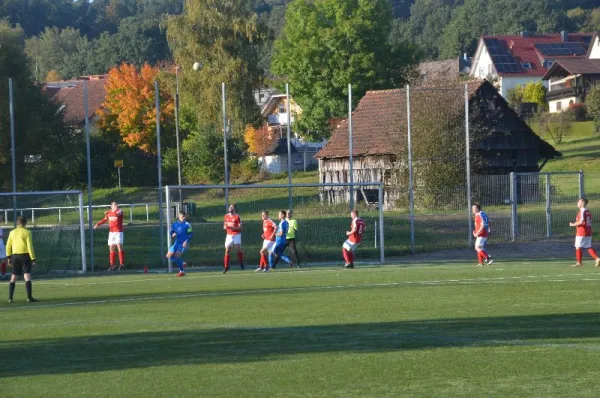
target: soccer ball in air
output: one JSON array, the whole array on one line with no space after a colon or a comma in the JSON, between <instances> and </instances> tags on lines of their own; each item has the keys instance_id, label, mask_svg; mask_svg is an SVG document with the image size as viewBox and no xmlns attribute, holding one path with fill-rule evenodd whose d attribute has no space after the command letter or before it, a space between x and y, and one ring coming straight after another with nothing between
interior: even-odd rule
<instances>
[{"instance_id":1,"label":"soccer ball in air","mask_svg":"<svg viewBox=\"0 0 600 398\"><path fill-rule=\"evenodd\" d=\"M196 71L200 70L202 66L202 64L198 62L195 62L193 65L193 70Z\"/></svg>"}]
</instances>

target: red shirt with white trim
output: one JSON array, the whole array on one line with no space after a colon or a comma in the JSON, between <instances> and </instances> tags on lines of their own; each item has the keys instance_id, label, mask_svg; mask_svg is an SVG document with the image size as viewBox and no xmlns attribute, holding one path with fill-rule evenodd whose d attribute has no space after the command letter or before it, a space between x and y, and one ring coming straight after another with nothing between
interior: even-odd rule
<instances>
[{"instance_id":1,"label":"red shirt with white trim","mask_svg":"<svg viewBox=\"0 0 600 398\"><path fill-rule=\"evenodd\" d=\"M348 240L352 243L360 243L362 239L362 236L364 232L366 227L364 221L360 218L356 217L358 218L353 219L351 223L351 231L356 225L356 228L354 232L348 236Z\"/></svg>"},{"instance_id":2,"label":"red shirt with white trim","mask_svg":"<svg viewBox=\"0 0 600 398\"><path fill-rule=\"evenodd\" d=\"M226 230L226 234L229 235L236 235L241 233L241 231L232 229L232 228L236 228L240 227L241 223L241 219L238 214L234 213L234 214L227 213L224 217L224 225Z\"/></svg>"},{"instance_id":3,"label":"red shirt with white trim","mask_svg":"<svg viewBox=\"0 0 600 398\"><path fill-rule=\"evenodd\" d=\"M267 220L263 220L263 239L268 240L274 241L276 240L275 235L274 233L277 227L277 226L273 220L269 219L265 219Z\"/></svg>"},{"instance_id":4,"label":"red shirt with white trim","mask_svg":"<svg viewBox=\"0 0 600 398\"><path fill-rule=\"evenodd\" d=\"M591 212L585 208L581 208L579 213L577 215L576 219L576 223L583 221L582 224L576 227L576 236L581 236L583 237L592 236L592 230L591 226L592 222Z\"/></svg>"},{"instance_id":5,"label":"red shirt with white trim","mask_svg":"<svg viewBox=\"0 0 600 398\"><path fill-rule=\"evenodd\" d=\"M105 213L105 217L95 225L97 226L101 225L108 221L109 225L109 232L123 232L123 211L118 207L116 211L110 210Z\"/></svg>"}]
</instances>

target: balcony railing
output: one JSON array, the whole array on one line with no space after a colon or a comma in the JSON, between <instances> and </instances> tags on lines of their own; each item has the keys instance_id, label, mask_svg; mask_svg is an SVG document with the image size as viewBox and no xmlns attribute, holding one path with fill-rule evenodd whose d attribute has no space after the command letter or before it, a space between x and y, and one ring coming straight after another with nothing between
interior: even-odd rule
<instances>
[{"instance_id":1,"label":"balcony railing","mask_svg":"<svg viewBox=\"0 0 600 398\"><path fill-rule=\"evenodd\" d=\"M546 94L546 98L547 100L551 100L563 98L576 96L579 94L580 90L576 87L572 87L568 88L565 88L548 91Z\"/></svg>"}]
</instances>

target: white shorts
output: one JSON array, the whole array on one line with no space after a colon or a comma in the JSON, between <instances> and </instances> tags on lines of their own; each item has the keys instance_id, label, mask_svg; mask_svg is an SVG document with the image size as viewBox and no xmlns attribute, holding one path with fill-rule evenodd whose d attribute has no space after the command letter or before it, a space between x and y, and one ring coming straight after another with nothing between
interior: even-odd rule
<instances>
[{"instance_id":1,"label":"white shorts","mask_svg":"<svg viewBox=\"0 0 600 398\"><path fill-rule=\"evenodd\" d=\"M4 243L0 239L0 259L2 259L6 258L6 251Z\"/></svg>"},{"instance_id":2,"label":"white shorts","mask_svg":"<svg viewBox=\"0 0 600 398\"><path fill-rule=\"evenodd\" d=\"M275 241L267 240L263 240L263 242L262 249L266 249L268 252L272 252L274 248L276 243Z\"/></svg>"},{"instance_id":3,"label":"white shorts","mask_svg":"<svg viewBox=\"0 0 600 398\"><path fill-rule=\"evenodd\" d=\"M575 248L591 248L592 246L592 237L590 236L576 236L575 243Z\"/></svg>"},{"instance_id":4,"label":"white shorts","mask_svg":"<svg viewBox=\"0 0 600 398\"><path fill-rule=\"evenodd\" d=\"M123 232L109 232L108 243L109 246L119 244L123 244L124 239L124 235Z\"/></svg>"},{"instance_id":5,"label":"white shorts","mask_svg":"<svg viewBox=\"0 0 600 398\"><path fill-rule=\"evenodd\" d=\"M355 243L351 242L348 240L346 240L343 245L343 249L344 247L346 250L354 252L356 249L360 244L361 243Z\"/></svg>"},{"instance_id":6,"label":"white shorts","mask_svg":"<svg viewBox=\"0 0 600 398\"><path fill-rule=\"evenodd\" d=\"M226 235L225 245L226 249L227 247L231 247L233 245L241 245L241 234L237 234L235 235Z\"/></svg>"},{"instance_id":7,"label":"white shorts","mask_svg":"<svg viewBox=\"0 0 600 398\"><path fill-rule=\"evenodd\" d=\"M487 237L477 237L475 241L475 250L482 249L484 248L487 240Z\"/></svg>"}]
</instances>

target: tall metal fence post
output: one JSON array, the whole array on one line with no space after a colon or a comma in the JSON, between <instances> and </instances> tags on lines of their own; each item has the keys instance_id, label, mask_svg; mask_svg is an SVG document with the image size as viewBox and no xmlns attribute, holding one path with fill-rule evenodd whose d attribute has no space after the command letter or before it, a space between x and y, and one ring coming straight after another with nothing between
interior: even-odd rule
<instances>
[{"instance_id":1,"label":"tall metal fence post","mask_svg":"<svg viewBox=\"0 0 600 398\"><path fill-rule=\"evenodd\" d=\"M465 128L466 162L467 205L468 227L468 231L473 231L473 221L471 213L472 201L471 175L470 164L470 141L469 118L469 98L468 83L465 83L464 89L465 113ZM473 243L473 236L470 232L468 235L469 236L468 240L470 247Z\"/></svg>"},{"instance_id":2,"label":"tall metal fence post","mask_svg":"<svg viewBox=\"0 0 600 398\"><path fill-rule=\"evenodd\" d=\"M408 183L409 193L409 207L410 229L410 250L411 254L415 254L415 230L414 207L413 173L412 158L411 129L411 117L410 94L410 86L406 85L407 105L407 135L408 157L408 163L409 179ZM384 202L380 202L381 205Z\"/></svg>"},{"instance_id":3,"label":"tall metal fence post","mask_svg":"<svg viewBox=\"0 0 600 398\"><path fill-rule=\"evenodd\" d=\"M552 235L552 223L551 200L551 174L547 172L545 180L546 188L545 186L546 202L546 217L547 233L546 235L549 239Z\"/></svg>"},{"instance_id":4,"label":"tall metal fence post","mask_svg":"<svg viewBox=\"0 0 600 398\"><path fill-rule=\"evenodd\" d=\"M163 228L164 224L164 220L162 194L162 162L161 151L160 128L160 106L159 85L156 79L155 84L156 112L156 125L157 147L157 158L158 180L158 195L159 217L159 252L162 259L162 252L164 249L164 232Z\"/></svg>"},{"instance_id":5,"label":"tall metal fence post","mask_svg":"<svg viewBox=\"0 0 600 398\"><path fill-rule=\"evenodd\" d=\"M85 238L85 229L83 217L81 217L83 214L83 193L79 191L78 198L78 208L80 216L79 218L80 236L80 242L82 265L82 272L87 273L86 249ZM89 257L93 258L93 254Z\"/></svg>"},{"instance_id":6,"label":"tall metal fence post","mask_svg":"<svg viewBox=\"0 0 600 398\"><path fill-rule=\"evenodd\" d=\"M354 190L353 186L354 180L353 155L353 135L352 112L352 85L348 83L348 122L349 144L349 174L350 190L349 188L350 195L349 202L351 211L354 207Z\"/></svg>"},{"instance_id":7,"label":"tall metal fence post","mask_svg":"<svg viewBox=\"0 0 600 398\"><path fill-rule=\"evenodd\" d=\"M512 241L516 241L518 232L518 221L517 206L518 202L517 183L517 177L515 173L511 171L510 176L510 187L511 209L511 231Z\"/></svg>"},{"instance_id":8,"label":"tall metal fence post","mask_svg":"<svg viewBox=\"0 0 600 398\"><path fill-rule=\"evenodd\" d=\"M228 212L229 202L229 191L228 187L229 183L228 153L227 142L227 123L226 100L226 87L224 82L222 82L222 107L223 129L224 157L224 180L226 188L225 189L225 208Z\"/></svg>"},{"instance_id":9,"label":"tall metal fence post","mask_svg":"<svg viewBox=\"0 0 600 398\"><path fill-rule=\"evenodd\" d=\"M90 133L88 94L88 88L87 81L84 81L84 114L85 122L86 144L86 161L87 171L88 193L88 210L87 214L88 218L90 257L90 266L93 273L94 271L94 247L93 211L93 196L92 183L91 160Z\"/></svg>"},{"instance_id":10,"label":"tall metal fence post","mask_svg":"<svg viewBox=\"0 0 600 398\"><path fill-rule=\"evenodd\" d=\"M291 147L291 112L289 90L289 83L286 83L286 101L287 123L287 135L286 133L287 141L287 159L288 179L288 183L290 186L288 192L288 208L292 209L293 204L292 195L293 197L292 184L292 170Z\"/></svg>"},{"instance_id":11,"label":"tall metal fence post","mask_svg":"<svg viewBox=\"0 0 600 398\"><path fill-rule=\"evenodd\" d=\"M581 198L585 197L584 175L584 174L583 170L580 170L579 173L579 197Z\"/></svg>"},{"instance_id":12,"label":"tall metal fence post","mask_svg":"<svg viewBox=\"0 0 600 398\"><path fill-rule=\"evenodd\" d=\"M12 189L13 193L17 191L16 182L16 167L15 163L16 157L15 132L14 110L13 89L13 82L12 78L9 78L9 104L10 126L11 148L12 179ZM13 220L14 228L16 228L17 210L17 198L15 194L12 198L13 200Z\"/></svg>"},{"instance_id":13,"label":"tall metal fence post","mask_svg":"<svg viewBox=\"0 0 600 398\"><path fill-rule=\"evenodd\" d=\"M378 192L379 208L379 228L380 250L380 262L383 263L385 262L384 237L384 230L383 203L384 198L383 191L383 183L380 183Z\"/></svg>"}]
</instances>

